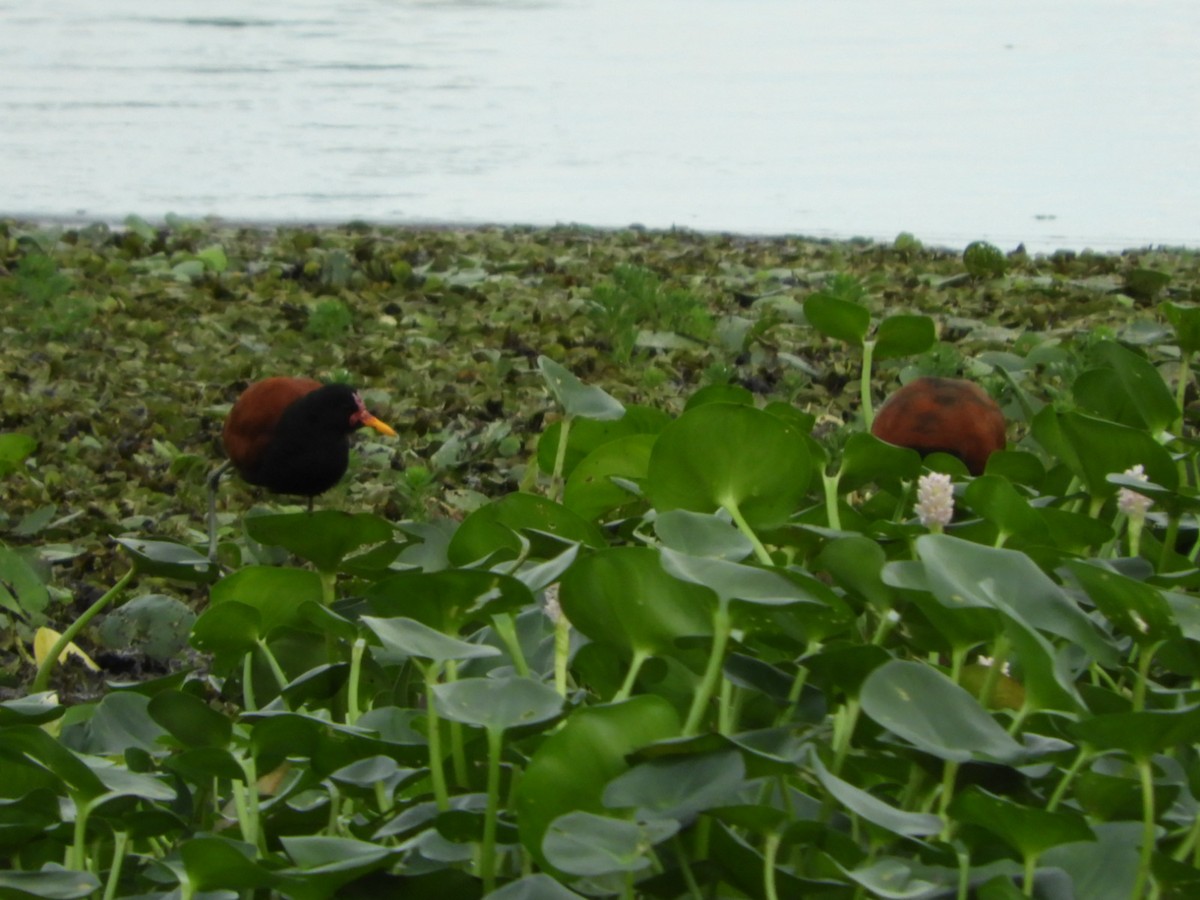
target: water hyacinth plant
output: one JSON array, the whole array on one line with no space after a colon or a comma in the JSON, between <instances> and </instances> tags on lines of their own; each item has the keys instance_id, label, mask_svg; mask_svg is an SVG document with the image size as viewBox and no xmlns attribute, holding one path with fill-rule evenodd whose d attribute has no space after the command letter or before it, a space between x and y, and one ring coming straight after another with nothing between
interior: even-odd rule
<instances>
[{"instance_id":1,"label":"water hyacinth plant","mask_svg":"<svg viewBox=\"0 0 1200 900\"><path fill-rule=\"evenodd\" d=\"M10 632L27 640L49 619L62 636L27 683L0 699L0 889L13 897L645 897L1124 898L1192 896L1200 880L1200 641L1196 447L1174 377L1191 378L1179 355L1130 341L1092 340L1075 355L1033 339L977 362L1014 420L1009 445L975 478L957 458L889 446L868 434L860 394L863 359L937 368L922 352L926 324L890 325L871 291L813 274L838 303L815 302L814 319L857 303L869 314L854 357L831 363L857 405L835 428L816 404L770 401L741 385L713 384L653 407L614 383L595 384L562 345L520 367L459 364L456 377L492 388L491 377L535 384L539 405L526 463L507 490L483 490L515 436L502 404L478 433L410 411L437 438L413 479L394 478L394 495L432 501L400 513L385 490L375 512L225 511L215 564L198 529L168 536L169 518L129 520L115 552L121 571L79 608L52 605L45 560L69 557L58 518L32 509L6 520L0 599ZM155 650L180 664L107 682L81 698L79 665L60 653L73 642L88 652L123 620L182 643ZM309 264L290 276L326 290L435 277L419 258L408 269L362 244L342 255L293 236ZM785 365L815 371L831 335L775 296L769 327L716 326L751 360L773 353L772 330L811 337L812 356ZM56 484L44 437L4 441L15 495ZM447 317L504 273L472 264L428 289ZM365 502L392 471L366 446L345 497ZM996 278L1029 278L988 258L953 284L986 291ZM236 288L227 269L202 268L193 277L207 290ZM162 471L190 472L188 454L150 447ZM159 235L122 237L153 255ZM161 259L162 278L193 256ZM355 307L350 330L379 318ZM107 630L93 624L129 607Z\"/></svg>"}]
</instances>

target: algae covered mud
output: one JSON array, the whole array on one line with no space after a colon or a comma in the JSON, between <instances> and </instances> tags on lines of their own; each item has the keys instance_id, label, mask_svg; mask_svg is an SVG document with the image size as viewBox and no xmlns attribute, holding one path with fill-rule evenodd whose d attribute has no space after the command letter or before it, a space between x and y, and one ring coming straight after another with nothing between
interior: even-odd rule
<instances>
[{"instance_id":1,"label":"algae covered mud","mask_svg":"<svg viewBox=\"0 0 1200 900\"><path fill-rule=\"evenodd\" d=\"M37 441L36 466L6 480L8 528L41 509L49 520L69 516L52 533L95 546L123 528L147 526L177 538L193 534L203 470L219 458L219 425L239 386L273 373L345 376L363 388L369 405L402 432L401 451L377 447L359 463L376 471L345 488L350 502L405 515L429 503L429 514L518 486L549 407L532 360L544 353L629 402L675 409L690 390L708 384L741 384L763 400L785 400L818 416L824 429L852 426L858 416L860 352L815 331L805 320L803 302L813 292L835 293L881 316L906 312L934 318L940 339L918 357L879 361L874 390L880 397L902 371L979 377L999 395L1005 390L1001 369L1015 362L1036 381L1039 402L1052 399L1082 362L1077 349L1108 335L1144 348L1166 367L1177 362L1162 304L1196 300L1198 254L1150 248L1118 254L1006 255L982 245L965 254L927 248L907 234L887 243L572 228L417 229L369 226L252 228L179 220L158 228L132 218L126 227L42 227L11 220L0 225L0 287L5 305L5 370L0 425ZM445 489L433 497L407 481L414 466Z\"/></svg>"}]
</instances>

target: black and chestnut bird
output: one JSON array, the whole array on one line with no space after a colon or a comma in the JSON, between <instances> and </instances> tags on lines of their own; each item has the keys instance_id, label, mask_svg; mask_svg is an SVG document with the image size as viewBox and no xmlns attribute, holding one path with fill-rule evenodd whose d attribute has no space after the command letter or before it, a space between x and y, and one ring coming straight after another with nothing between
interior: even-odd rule
<instances>
[{"instance_id":1,"label":"black and chestnut bird","mask_svg":"<svg viewBox=\"0 0 1200 900\"><path fill-rule=\"evenodd\" d=\"M396 431L367 411L359 394L346 384L325 384L309 378L273 377L251 384L236 400L223 426L223 443L229 459L210 476L210 550L215 542L215 493L220 478L228 468L234 467L245 481L276 493L308 497L310 510L313 497L332 488L346 472L349 462L349 436L361 427L369 427L384 435L395 436Z\"/></svg>"},{"instance_id":2,"label":"black and chestnut bird","mask_svg":"<svg viewBox=\"0 0 1200 900\"><path fill-rule=\"evenodd\" d=\"M910 382L891 395L880 409L872 424L871 432L882 441L916 450L924 456L934 452L946 452L961 459L973 475L981 475L990 454L1004 448L1006 443L1006 420L999 406L979 385L965 380L922 376Z\"/></svg>"}]
</instances>

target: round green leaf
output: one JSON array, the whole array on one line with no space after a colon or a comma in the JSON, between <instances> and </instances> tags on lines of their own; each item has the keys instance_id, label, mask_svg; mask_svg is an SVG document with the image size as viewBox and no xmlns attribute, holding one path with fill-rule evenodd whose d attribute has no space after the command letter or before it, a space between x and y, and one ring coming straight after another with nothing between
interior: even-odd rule
<instances>
[{"instance_id":1,"label":"round green leaf","mask_svg":"<svg viewBox=\"0 0 1200 900\"><path fill-rule=\"evenodd\" d=\"M814 749L809 756L809 762L821 784L831 796L852 813L891 833L905 837L925 837L939 833L944 825L938 815L904 811L888 804L869 793L841 779L829 772Z\"/></svg>"},{"instance_id":2,"label":"round green leaf","mask_svg":"<svg viewBox=\"0 0 1200 900\"><path fill-rule=\"evenodd\" d=\"M617 704L578 708L570 714L560 729L548 736L533 754L516 789L515 806L522 845L543 869L549 865L542 848L542 842L551 822L561 815L578 810L603 813L602 794L605 786L613 777L628 769L627 756L639 748L660 740L678 735L681 725L678 713L666 700L654 695L642 695Z\"/></svg>"},{"instance_id":3,"label":"round green leaf","mask_svg":"<svg viewBox=\"0 0 1200 900\"><path fill-rule=\"evenodd\" d=\"M361 620L379 640L382 646L373 656L383 665L399 665L412 657L439 662L499 656L501 652L495 647L467 642L444 634L418 621L404 617L386 618L363 616Z\"/></svg>"},{"instance_id":4,"label":"round green leaf","mask_svg":"<svg viewBox=\"0 0 1200 900\"><path fill-rule=\"evenodd\" d=\"M265 566L249 566L219 581L211 590L210 601L213 608L232 600L253 608L261 615L261 634L267 635L277 626L301 623L300 606L307 601L323 604L324 592L320 577L315 571Z\"/></svg>"},{"instance_id":5,"label":"round green leaf","mask_svg":"<svg viewBox=\"0 0 1200 900\"><path fill-rule=\"evenodd\" d=\"M565 814L551 823L543 841L543 850L550 865L568 874L580 876L599 876L612 873L633 872L647 868L651 863L649 855L652 846L676 834L680 826L675 822L660 820L639 823L578 811Z\"/></svg>"},{"instance_id":6,"label":"round green leaf","mask_svg":"<svg viewBox=\"0 0 1200 900\"><path fill-rule=\"evenodd\" d=\"M230 600L216 606L211 606L201 614L193 626L189 642L197 649L211 653L227 662L232 658L239 658L253 649L258 639L263 633L263 617L256 608L234 600Z\"/></svg>"},{"instance_id":7,"label":"round green leaf","mask_svg":"<svg viewBox=\"0 0 1200 900\"><path fill-rule=\"evenodd\" d=\"M745 535L736 529L726 516L718 514L701 514L682 509L677 509L659 514L654 521L654 531L665 547L693 556L713 557L736 562L743 560L753 553L753 545Z\"/></svg>"},{"instance_id":8,"label":"round green leaf","mask_svg":"<svg viewBox=\"0 0 1200 900\"><path fill-rule=\"evenodd\" d=\"M737 802L739 793L745 786L746 767L740 754L732 749L718 752L650 760L639 764L613 779L603 791L603 804L610 809L630 809L638 820L671 818L686 823L704 810Z\"/></svg>"},{"instance_id":9,"label":"round green leaf","mask_svg":"<svg viewBox=\"0 0 1200 900\"><path fill-rule=\"evenodd\" d=\"M875 344L874 359L878 361L923 353L936 343L936 328L932 319L923 315L895 315L886 318L880 323L874 338Z\"/></svg>"},{"instance_id":10,"label":"round green leaf","mask_svg":"<svg viewBox=\"0 0 1200 900\"><path fill-rule=\"evenodd\" d=\"M512 493L476 509L462 522L450 542L447 553L452 564L463 566L501 553L511 557L522 552L522 543L517 532L528 534L534 544L531 554L535 559L556 556L562 549L560 542L576 542L599 548L606 545L603 534L596 525L562 505L534 494ZM559 541L539 540L536 531L551 535Z\"/></svg>"},{"instance_id":11,"label":"round green leaf","mask_svg":"<svg viewBox=\"0 0 1200 900\"><path fill-rule=\"evenodd\" d=\"M508 678L471 678L435 685L433 689L439 714L452 721L496 731L501 731L542 722L557 716L562 711L563 699L551 686L529 678L512 677Z\"/></svg>"},{"instance_id":12,"label":"round green leaf","mask_svg":"<svg viewBox=\"0 0 1200 900\"><path fill-rule=\"evenodd\" d=\"M1099 367L1082 373L1072 387L1073 395L1080 406L1102 418L1136 427L1144 427L1156 435L1171 427L1181 415L1174 396L1158 371L1146 358L1112 341L1104 341L1092 350Z\"/></svg>"},{"instance_id":13,"label":"round green leaf","mask_svg":"<svg viewBox=\"0 0 1200 900\"><path fill-rule=\"evenodd\" d=\"M545 356L539 356L538 366L549 389L568 416L599 420L619 420L625 413L625 408L619 401L598 387L586 385L564 367Z\"/></svg>"},{"instance_id":14,"label":"round green leaf","mask_svg":"<svg viewBox=\"0 0 1200 900\"><path fill-rule=\"evenodd\" d=\"M564 612L573 625L592 640L618 647L626 651L657 655L672 654L677 638L711 634L714 597L710 590L672 577L663 569L659 551L645 547L614 547L579 559L565 574L560 584L559 600Z\"/></svg>"},{"instance_id":15,"label":"round green leaf","mask_svg":"<svg viewBox=\"0 0 1200 900\"><path fill-rule=\"evenodd\" d=\"M181 581L199 583L211 583L220 576L220 568L216 564L190 547L178 543L129 538L113 538L131 555L138 573Z\"/></svg>"},{"instance_id":16,"label":"round green leaf","mask_svg":"<svg viewBox=\"0 0 1200 900\"><path fill-rule=\"evenodd\" d=\"M1071 559L1065 566L1103 615L1127 636L1144 648L1162 641L1178 638L1182 632L1175 620L1174 613L1162 590L1151 585L1126 577L1104 566Z\"/></svg>"},{"instance_id":17,"label":"round green leaf","mask_svg":"<svg viewBox=\"0 0 1200 900\"><path fill-rule=\"evenodd\" d=\"M870 328L870 312L858 303L840 299L825 293L814 293L804 301L804 315L809 324L825 335L852 345L861 346Z\"/></svg>"},{"instance_id":18,"label":"round green leaf","mask_svg":"<svg viewBox=\"0 0 1200 900\"><path fill-rule=\"evenodd\" d=\"M250 537L265 545L283 547L293 554L314 564L318 570L329 572L336 571L343 559L355 550L365 546L386 542L393 538L394 531L390 523L378 516L370 514L351 514L336 510L322 510L315 512L249 516L245 520L245 529Z\"/></svg>"},{"instance_id":19,"label":"round green leaf","mask_svg":"<svg viewBox=\"0 0 1200 900\"><path fill-rule=\"evenodd\" d=\"M799 506L806 493L814 467L802 432L776 417L753 408L725 403L712 403L690 409L663 430L653 448L644 490L659 513L678 508L710 513L719 508L738 509L752 527L779 525Z\"/></svg>"},{"instance_id":20,"label":"round green leaf","mask_svg":"<svg viewBox=\"0 0 1200 900\"><path fill-rule=\"evenodd\" d=\"M1014 535L1038 542L1048 541L1049 533L1042 516L1030 504L1026 497L1016 490L1008 480L998 476L985 474L972 480L963 493L962 499L965 504L1005 535Z\"/></svg>"},{"instance_id":21,"label":"round green leaf","mask_svg":"<svg viewBox=\"0 0 1200 900\"><path fill-rule=\"evenodd\" d=\"M860 696L862 711L877 723L924 752L948 761L965 762L975 759L1014 764L1025 761L1028 754L979 704L976 699L941 673L927 665L910 661L894 660L874 670L864 682Z\"/></svg>"},{"instance_id":22,"label":"round green leaf","mask_svg":"<svg viewBox=\"0 0 1200 900\"><path fill-rule=\"evenodd\" d=\"M521 609L533 604L533 596L529 588L519 579L485 570L463 569L450 569L436 572L402 572L377 581L364 595L372 612L381 617L401 616L418 621L432 629L453 635L469 624L487 622L491 616Z\"/></svg>"},{"instance_id":23,"label":"round green leaf","mask_svg":"<svg viewBox=\"0 0 1200 900\"><path fill-rule=\"evenodd\" d=\"M1025 858L1037 856L1049 848L1067 843L1095 840L1095 835L1082 816L1076 813L1062 810L1052 812L1042 808L1029 807L990 793L974 785L956 793L948 811L959 822L979 826L998 836Z\"/></svg>"},{"instance_id":24,"label":"round green leaf","mask_svg":"<svg viewBox=\"0 0 1200 900\"><path fill-rule=\"evenodd\" d=\"M563 504L586 519L592 520L639 499L626 488L614 483L613 477L640 482L647 474L651 450L657 436L649 434L634 434L615 439L593 450L571 470L564 487Z\"/></svg>"}]
</instances>

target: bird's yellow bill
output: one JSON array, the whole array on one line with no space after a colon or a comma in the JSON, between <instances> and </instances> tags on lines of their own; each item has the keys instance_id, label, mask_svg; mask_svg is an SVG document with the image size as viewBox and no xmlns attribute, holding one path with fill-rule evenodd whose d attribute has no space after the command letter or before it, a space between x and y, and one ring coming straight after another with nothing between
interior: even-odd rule
<instances>
[{"instance_id":1,"label":"bird's yellow bill","mask_svg":"<svg viewBox=\"0 0 1200 900\"><path fill-rule=\"evenodd\" d=\"M369 427L386 436L397 436L397 432L388 425L369 413L364 413L360 420L363 425Z\"/></svg>"}]
</instances>

